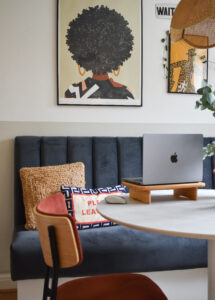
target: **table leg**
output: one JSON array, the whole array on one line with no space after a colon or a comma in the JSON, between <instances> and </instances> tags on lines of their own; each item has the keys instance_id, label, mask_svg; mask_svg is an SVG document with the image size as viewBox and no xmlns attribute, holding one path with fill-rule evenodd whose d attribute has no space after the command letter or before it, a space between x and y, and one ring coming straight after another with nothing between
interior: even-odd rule
<instances>
[{"instance_id":1,"label":"table leg","mask_svg":"<svg viewBox=\"0 0 215 300\"><path fill-rule=\"evenodd\" d=\"M215 240L209 240L208 243L208 300L215 300Z\"/></svg>"}]
</instances>

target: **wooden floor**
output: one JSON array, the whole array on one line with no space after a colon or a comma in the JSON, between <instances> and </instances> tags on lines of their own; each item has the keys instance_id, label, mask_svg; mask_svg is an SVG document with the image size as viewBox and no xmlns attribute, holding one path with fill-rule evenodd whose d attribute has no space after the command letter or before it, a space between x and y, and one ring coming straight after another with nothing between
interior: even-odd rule
<instances>
[{"instance_id":1,"label":"wooden floor","mask_svg":"<svg viewBox=\"0 0 215 300\"><path fill-rule=\"evenodd\" d=\"M14 290L0 290L0 300L17 300L17 292L14 288Z\"/></svg>"}]
</instances>

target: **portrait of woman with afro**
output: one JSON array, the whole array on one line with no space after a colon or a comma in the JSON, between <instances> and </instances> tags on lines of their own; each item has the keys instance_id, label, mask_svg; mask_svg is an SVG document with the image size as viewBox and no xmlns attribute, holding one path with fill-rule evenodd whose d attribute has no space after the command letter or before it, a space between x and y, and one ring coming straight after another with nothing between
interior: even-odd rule
<instances>
[{"instance_id":1,"label":"portrait of woman with afro","mask_svg":"<svg viewBox=\"0 0 215 300\"><path fill-rule=\"evenodd\" d=\"M131 57L134 45L134 36L127 20L120 13L115 10L103 5L97 5L82 10L77 16L69 22L66 34L66 43L71 59L75 61L77 65L77 69L80 75L84 76L86 72L91 71L92 75L87 77L81 77L85 80L78 82L72 82L64 92L64 98L97 99L113 99L134 100L134 96L127 86L120 82L117 82L110 77L111 72L116 77L119 75L124 63Z\"/></svg>"}]
</instances>

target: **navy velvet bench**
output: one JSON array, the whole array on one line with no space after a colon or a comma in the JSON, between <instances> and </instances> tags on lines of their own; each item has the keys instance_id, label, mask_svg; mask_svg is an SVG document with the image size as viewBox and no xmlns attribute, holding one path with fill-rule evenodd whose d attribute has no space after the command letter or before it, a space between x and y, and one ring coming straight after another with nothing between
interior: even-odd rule
<instances>
[{"instance_id":1,"label":"navy velvet bench","mask_svg":"<svg viewBox=\"0 0 215 300\"><path fill-rule=\"evenodd\" d=\"M120 184L123 177L137 177L142 175L142 137L53 137L21 136L15 138L15 177L14 210L14 232L11 247L11 276L13 280L20 280L44 278L45 270L40 243L37 231L28 231L24 230L25 218L21 184L19 176L19 168L26 167L55 165L81 161L85 164L86 174L86 187L102 187ZM79 232L84 254L84 260L81 265L70 269L64 270L61 276L66 277L76 277L99 274L112 273L135 272L188 269L206 267L207 261L207 242L203 240L165 236L131 229L121 226L83 230ZM214 188L214 175L212 171L214 167L214 157L204 160L204 176L203 180L206 184L206 188ZM213 138L204 138L205 145Z\"/></svg>"}]
</instances>

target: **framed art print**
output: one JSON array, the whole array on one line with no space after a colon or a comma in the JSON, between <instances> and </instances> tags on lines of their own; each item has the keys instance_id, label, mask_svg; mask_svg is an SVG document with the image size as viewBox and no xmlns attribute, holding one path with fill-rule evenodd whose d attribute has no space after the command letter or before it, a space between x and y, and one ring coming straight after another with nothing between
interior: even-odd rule
<instances>
[{"instance_id":1,"label":"framed art print","mask_svg":"<svg viewBox=\"0 0 215 300\"><path fill-rule=\"evenodd\" d=\"M168 93L175 93L196 94L198 89L202 87L203 80L207 80L208 76L208 53L207 49L198 49L189 45L184 41L182 40L174 43L169 42L169 57L168 80Z\"/></svg>"},{"instance_id":2,"label":"framed art print","mask_svg":"<svg viewBox=\"0 0 215 300\"><path fill-rule=\"evenodd\" d=\"M58 0L58 105L94 105L117 106L142 106L142 0Z\"/></svg>"}]
</instances>

